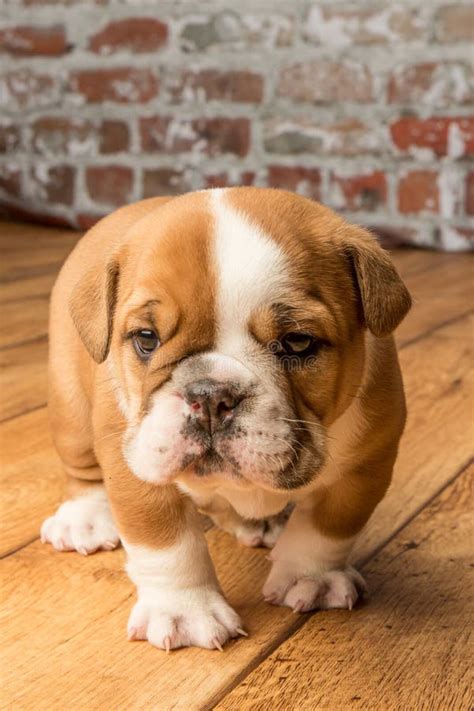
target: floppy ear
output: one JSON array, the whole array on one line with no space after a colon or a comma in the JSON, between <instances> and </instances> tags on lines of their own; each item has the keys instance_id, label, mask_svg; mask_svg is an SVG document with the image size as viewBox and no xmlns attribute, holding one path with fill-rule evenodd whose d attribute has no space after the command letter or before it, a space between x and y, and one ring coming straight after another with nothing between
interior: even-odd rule
<instances>
[{"instance_id":1,"label":"floppy ear","mask_svg":"<svg viewBox=\"0 0 474 711\"><path fill-rule=\"evenodd\" d=\"M355 228L350 237L346 240L343 248L345 253L350 260L360 298L363 320L367 328L376 336L388 335L399 325L411 307L411 296L395 268L387 252L381 248L375 238L363 229Z\"/></svg>"},{"instance_id":2,"label":"floppy ear","mask_svg":"<svg viewBox=\"0 0 474 711\"><path fill-rule=\"evenodd\" d=\"M106 265L100 260L88 269L82 276L72 291L69 302L70 314L84 345L93 359L98 363L102 363L107 357L110 345L114 313L117 295L119 271L118 261L112 258Z\"/></svg>"}]
</instances>

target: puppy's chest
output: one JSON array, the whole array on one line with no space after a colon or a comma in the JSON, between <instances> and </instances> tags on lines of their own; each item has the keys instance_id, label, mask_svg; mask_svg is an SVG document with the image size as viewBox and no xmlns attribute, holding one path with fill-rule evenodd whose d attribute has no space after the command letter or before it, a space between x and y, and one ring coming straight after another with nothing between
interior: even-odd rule
<instances>
[{"instance_id":1,"label":"puppy's chest","mask_svg":"<svg viewBox=\"0 0 474 711\"><path fill-rule=\"evenodd\" d=\"M187 482L186 488L187 492L195 502L197 506L203 507L212 503L214 498L223 498L229 503L240 516L247 519L260 519L275 515L281 512L291 500L291 496L282 492L270 492L257 487L253 487L247 490L238 489L231 486L223 485L217 486L211 490L207 489L202 489L198 486L194 487Z\"/></svg>"}]
</instances>

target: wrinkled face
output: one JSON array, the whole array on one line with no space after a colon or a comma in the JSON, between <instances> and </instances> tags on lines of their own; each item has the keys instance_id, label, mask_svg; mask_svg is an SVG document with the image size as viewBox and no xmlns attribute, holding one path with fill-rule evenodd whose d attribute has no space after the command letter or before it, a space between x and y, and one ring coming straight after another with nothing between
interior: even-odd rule
<instances>
[{"instance_id":1,"label":"wrinkled face","mask_svg":"<svg viewBox=\"0 0 474 711\"><path fill-rule=\"evenodd\" d=\"M164 206L158 225L156 217L146 218L134 227L142 246L127 260L121 280L109 366L117 383L117 395L128 424L124 444L124 454L133 473L144 481L159 483L196 478L212 486L224 480L242 488L257 484L267 489L292 490L312 483L326 460L326 428L346 408L357 390L363 367L363 332L357 317L357 307L349 268L327 240L318 246L304 234L304 214L298 219L271 195L263 205L227 190L182 197L176 206Z\"/></svg>"}]
</instances>

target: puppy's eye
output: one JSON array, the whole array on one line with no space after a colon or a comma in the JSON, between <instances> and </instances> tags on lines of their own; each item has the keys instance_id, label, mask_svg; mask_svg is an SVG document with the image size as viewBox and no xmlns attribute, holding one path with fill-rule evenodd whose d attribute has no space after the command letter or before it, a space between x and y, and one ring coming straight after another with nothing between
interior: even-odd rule
<instances>
[{"instance_id":1,"label":"puppy's eye","mask_svg":"<svg viewBox=\"0 0 474 711\"><path fill-rule=\"evenodd\" d=\"M141 329L133 334L133 341L134 347L138 355L142 358L148 358L156 349L160 344L158 336L153 330L145 329Z\"/></svg>"},{"instance_id":2,"label":"puppy's eye","mask_svg":"<svg viewBox=\"0 0 474 711\"><path fill-rule=\"evenodd\" d=\"M301 357L303 357L314 353L318 346L318 341L311 335L303 333L293 332L285 335L281 340L282 351L288 355L295 355Z\"/></svg>"}]
</instances>

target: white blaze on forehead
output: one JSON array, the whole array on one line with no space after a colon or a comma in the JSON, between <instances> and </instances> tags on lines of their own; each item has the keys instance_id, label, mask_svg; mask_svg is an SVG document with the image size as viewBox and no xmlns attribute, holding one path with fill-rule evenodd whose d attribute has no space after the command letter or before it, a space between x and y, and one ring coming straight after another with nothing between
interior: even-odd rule
<instances>
[{"instance_id":1,"label":"white blaze on forehead","mask_svg":"<svg viewBox=\"0 0 474 711\"><path fill-rule=\"evenodd\" d=\"M218 340L222 342L239 332L242 333L251 315L259 306L271 304L283 297L288 285L288 274L285 258L281 249L258 225L252 223L251 219L230 206L225 197L225 190L217 190L212 193L212 209L215 220L215 252L217 279L217 318Z\"/></svg>"}]
</instances>

